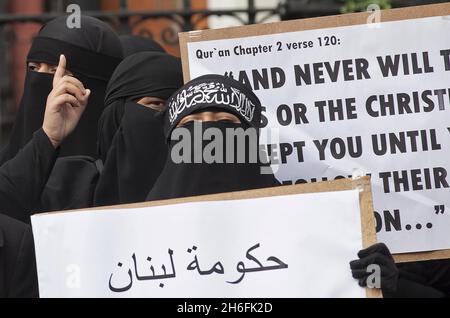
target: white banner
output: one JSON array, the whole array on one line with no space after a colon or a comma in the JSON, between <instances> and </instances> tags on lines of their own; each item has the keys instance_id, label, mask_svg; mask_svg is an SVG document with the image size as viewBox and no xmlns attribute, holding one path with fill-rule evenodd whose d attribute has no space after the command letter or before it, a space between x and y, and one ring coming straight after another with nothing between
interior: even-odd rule
<instances>
[{"instance_id":1,"label":"white banner","mask_svg":"<svg viewBox=\"0 0 450 318\"><path fill-rule=\"evenodd\" d=\"M162 297L203 298L222 297L365 297L365 292L351 276L349 262L355 258L362 245L360 206L358 190L291 195L252 199L190 203L154 207L97 211L85 211L37 215L32 217L33 232L35 240L40 293L41 297Z\"/></svg>"},{"instance_id":2,"label":"white banner","mask_svg":"<svg viewBox=\"0 0 450 318\"><path fill-rule=\"evenodd\" d=\"M450 41L450 17L433 17L419 19L245 37L239 36L246 27L217 31L218 36L228 39L201 41L202 34L199 30L187 35L187 47L190 77L194 78L207 73L225 74L250 85L265 106L266 127L279 129L280 139L272 143L273 153L277 153L281 163L276 173L279 180L288 184L327 180L360 174L372 176L375 213L377 221L378 239L387 243L392 252L399 253L423 251L450 248L450 217L446 209L450 206L449 183L450 159ZM279 24L259 26L263 32L275 33ZM215 30L208 33L208 38L214 38ZM250 26L251 30L256 34L256 26Z\"/></svg>"}]
</instances>

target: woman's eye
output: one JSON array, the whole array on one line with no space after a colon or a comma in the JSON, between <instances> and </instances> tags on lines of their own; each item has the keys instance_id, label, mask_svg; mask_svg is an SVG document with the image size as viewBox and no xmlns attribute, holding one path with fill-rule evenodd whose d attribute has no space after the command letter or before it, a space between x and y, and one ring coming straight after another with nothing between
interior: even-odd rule
<instances>
[{"instance_id":1,"label":"woman's eye","mask_svg":"<svg viewBox=\"0 0 450 318\"><path fill-rule=\"evenodd\" d=\"M38 70L37 69L37 66L35 65L30 64L29 66L28 64L28 69L34 71Z\"/></svg>"},{"instance_id":2,"label":"woman's eye","mask_svg":"<svg viewBox=\"0 0 450 318\"><path fill-rule=\"evenodd\" d=\"M145 106L153 109L157 111L163 111L164 109L164 105L165 105L164 103L156 102L149 102L151 103L146 103Z\"/></svg>"},{"instance_id":3,"label":"woman's eye","mask_svg":"<svg viewBox=\"0 0 450 318\"><path fill-rule=\"evenodd\" d=\"M185 121L180 123L178 126L179 127L183 127L188 125L189 124L193 124L195 122L202 122L201 120L197 119L192 118L194 119L189 119Z\"/></svg>"},{"instance_id":4,"label":"woman's eye","mask_svg":"<svg viewBox=\"0 0 450 318\"><path fill-rule=\"evenodd\" d=\"M226 122L227 123L234 122L234 120L230 118L224 118L217 120L220 122Z\"/></svg>"}]
</instances>

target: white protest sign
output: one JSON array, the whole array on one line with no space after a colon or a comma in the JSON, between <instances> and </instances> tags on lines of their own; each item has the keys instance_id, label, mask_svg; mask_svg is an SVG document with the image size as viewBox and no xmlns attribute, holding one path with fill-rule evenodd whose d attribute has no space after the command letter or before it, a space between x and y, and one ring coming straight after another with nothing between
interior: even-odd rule
<instances>
[{"instance_id":1,"label":"white protest sign","mask_svg":"<svg viewBox=\"0 0 450 318\"><path fill-rule=\"evenodd\" d=\"M387 243L392 252L401 253L446 249L450 249L450 212L450 190L450 51L450 17L437 17L386 22L375 25L363 24L331 28L314 28L312 19L305 23L310 30L281 32L285 25L295 29L296 20L266 25L186 33L180 36L184 57L185 75L191 78L210 73L225 74L251 86L264 106L263 134L268 129L279 129L279 140L270 142L273 155L277 153L280 163L276 172L277 178L286 184L331 180L358 174L371 174L373 185L374 207L376 212L378 239ZM328 19L341 23L345 18L321 18L321 23ZM439 12L450 12L450 4L440 6L445 9Z\"/></svg>"},{"instance_id":2,"label":"white protest sign","mask_svg":"<svg viewBox=\"0 0 450 318\"><path fill-rule=\"evenodd\" d=\"M362 247L361 211L358 190L343 191L301 194L239 200L199 202L141 208L121 209L98 211L81 211L35 215L32 219L36 250L40 297L203 297L365 297L366 293L351 276L349 263Z\"/></svg>"}]
</instances>

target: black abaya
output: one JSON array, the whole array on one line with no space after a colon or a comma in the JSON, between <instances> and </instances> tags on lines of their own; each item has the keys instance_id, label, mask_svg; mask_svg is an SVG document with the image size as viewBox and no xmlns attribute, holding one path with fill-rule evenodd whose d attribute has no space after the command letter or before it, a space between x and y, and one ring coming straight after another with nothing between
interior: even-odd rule
<instances>
[{"instance_id":1,"label":"black abaya","mask_svg":"<svg viewBox=\"0 0 450 318\"><path fill-rule=\"evenodd\" d=\"M53 146L47 136L41 128L34 133L31 141L20 150L14 158L8 161L0 167L0 213L11 217L26 223L30 223L30 214L39 203L42 192L54 165L58 152Z\"/></svg>"},{"instance_id":2,"label":"black abaya","mask_svg":"<svg viewBox=\"0 0 450 318\"><path fill-rule=\"evenodd\" d=\"M39 297L34 247L31 228L27 225L23 223L0 214L0 298L35 298Z\"/></svg>"}]
</instances>

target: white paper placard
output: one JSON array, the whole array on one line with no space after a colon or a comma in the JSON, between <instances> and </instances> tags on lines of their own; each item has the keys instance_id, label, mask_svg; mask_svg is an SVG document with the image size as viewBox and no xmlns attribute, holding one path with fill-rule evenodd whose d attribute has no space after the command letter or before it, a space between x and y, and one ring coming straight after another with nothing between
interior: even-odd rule
<instances>
[{"instance_id":1,"label":"white paper placard","mask_svg":"<svg viewBox=\"0 0 450 318\"><path fill-rule=\"evenodd\" d=\"M269 127L279 129L279 140L271 141L280 161L276 174L278 179L287 184L329 180L359 174L372 176L374 203L377 221L378 240L386 243L393 253L418 252L450 248L450 214L446 212L450 204L449 188L450 152L450 38L447 34L450 27L450 17L443 16L379 23L251 36L238 36L244 32L245 27L226 30L209 30L208 38L215 32L226 39L199 41L202 36L197 30L192 35L192 42L187 41L187 48L190 78L210 73L225 74L250 85L262 102ZM274 32L280 24L257 26Z\"/></svg>"},{"instance_id":2,"label":"white paper placard","mask_svg":"<svg viewBox=\"0 0 450 318\"><path fill-rule=\"evenodd\" d=\"M240 297L365 297L365 292L351 276L349 262L355 258L362 245L360 206L358 190L289 195L252 199L187 203L154 207L97 211L85 211L36 215L32 217L32 222L36 248L38 272L41 297Z\"/></svg>"}]
</instances>

